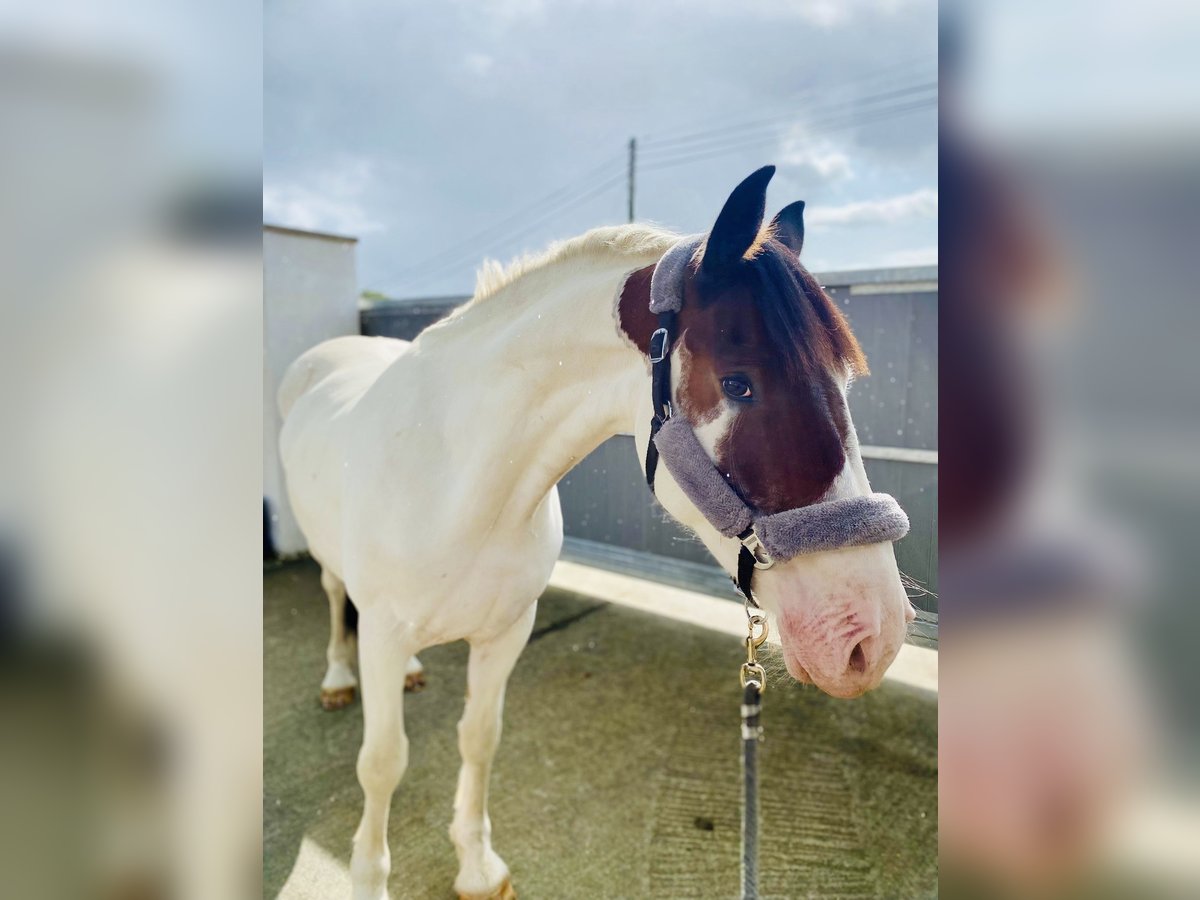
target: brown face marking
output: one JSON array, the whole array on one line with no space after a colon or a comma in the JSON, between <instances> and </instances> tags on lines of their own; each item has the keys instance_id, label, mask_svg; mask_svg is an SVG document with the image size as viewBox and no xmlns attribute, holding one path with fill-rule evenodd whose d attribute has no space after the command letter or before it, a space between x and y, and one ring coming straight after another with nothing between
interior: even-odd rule
<instances>
[{"instance_id":1,"label":"brown face marking","mask_svg":"<svg viewBox=\"0 0 1200 900\"><path fill-rule=\"evenodd\" d=\"M687 278L680 320L682 341L688 352L686 374L679 388L679 404L694 426L712 420L726 407L735 410L733 423L716 448L717 467L748 503L767 514L814 503L827 493L844 466L849 420L838 378L848 370L865 368L857 345L837 309L810 277L801 297L769 296L768 283L751 272L752 261L740 276L720 284L693 273ZM798 318L809 331L789 361L770 332L762 307L766 303L798 303ZM735 375L749 379L754 396L750 402L738 402L725 396L722 379ZM792 255L790 265L799 266Z\"/></svg>"},{"instance_id":2,"label":"brown face marking","mask_svg":"<svg viewBox=\"0 0 1200 900\"><path fill-rule=\"evenodd\" d=\"M715 419L726 407L735 409L734 423L716 448L716 466L747 502L766 514L813 503L826 494L844 467L849 418L837 378L846 371L865 372L865 361L841 313L806 272L802 297L763 296L765 283L751 271L752 260L738 276L718 283L692 271L686 276L676 347L683 360L683 378L674 391L681 411L695 427ZM652 266L631 273L622 288L617 311L620 328L644 353L658 320L649 310ZM769 334L762 303L795 303L808 332L790 361L780 352L779 341ZM726 397L721 381L732 374L747 377L753 387L753 401L742 404ZM779 246L765 252L789 252ZM789 264L800 268L792 254Z\"/></svg>"}]
</instances>

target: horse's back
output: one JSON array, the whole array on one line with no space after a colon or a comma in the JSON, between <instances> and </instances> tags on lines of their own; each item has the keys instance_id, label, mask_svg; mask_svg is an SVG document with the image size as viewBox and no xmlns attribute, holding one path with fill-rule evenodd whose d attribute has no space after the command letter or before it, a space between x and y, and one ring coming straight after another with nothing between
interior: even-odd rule
<instances>
[{"instance_id":1,"label":"horse's back","mask_svg":"<svg viewBox=\"0 0 1200 900\"><path fill-rule=\"evenodd\" d=\"M308 541L311 554L337 574L341 575L341 482L344 463L343 419L384 371L407 351L410 342L384 337L346 336L325 341L302 354L285 372L277 397L284 422L280 437L280 453L293 512Z\"/></svg>"},{"instance_id":2,"label":"horse's back","mask_svg":"<svg viewBox=\"0 0 1200 900\"><path fill-rule=\"evenodd\" d=\"M374 370L376 376L409 348L410 342L391 338L351 335L333 338L315 346L298 357L286 370L277 395L277 401L281 415L286 420L292 408L300 397L330 376L354 370Z\"/></svg>"}]
</instances>

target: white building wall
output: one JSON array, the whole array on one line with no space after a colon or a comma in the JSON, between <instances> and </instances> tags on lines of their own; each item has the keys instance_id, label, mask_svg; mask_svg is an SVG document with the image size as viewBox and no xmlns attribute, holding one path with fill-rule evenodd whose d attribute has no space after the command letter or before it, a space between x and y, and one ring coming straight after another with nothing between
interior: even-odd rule
<instances>
[{"instance_id":1,"label":"white building wall","mask_svg":"<svg viewBox=\"0 0 1200 900\"><path fill-rule=\"evenodd\" d=\"M263 443L264 453L263 486L272 521L272 534L277 551L285 556L305 551L307 544L288 503L279 452L279 432L282 422L275 399L283 373L292 361L312 346L332 337L359 333L356 239L264 226L263 243L264 303Z\"/></svg>"}]
</instances>

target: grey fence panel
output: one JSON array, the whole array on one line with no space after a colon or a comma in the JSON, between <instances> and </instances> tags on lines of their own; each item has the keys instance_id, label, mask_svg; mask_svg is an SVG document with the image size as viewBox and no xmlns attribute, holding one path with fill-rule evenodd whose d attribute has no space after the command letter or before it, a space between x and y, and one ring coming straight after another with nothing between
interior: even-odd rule
<instances>
[{"instance_id":1,"label":"grey fence panel","mask_svg":"<svg viewBox=\"0 0 1200 900\"><path fill-rule=\"evenodd\" d=\"M936 592L937 588L937 466L925 463L867 459L864 464L873 489L894 495L910 518L910 533L895 546L898 566L924 593L914 590L914 604L920 609L930 612L937 612Z\"/></svg>"},{"instance_id":2,"label":"grey fence panel","mask_svg":"<svg viewBox=\"0 0 1200 900\"><path fill-rule=\"evenodd\" d=\"M714 563L703 544L667 516L647 488L633 437L617 436L606 441L566 475L558 486L564 510L564 527L568 535L586 540L641 550L660 556L709 565Z\"/></svg>"},{"instance_id":3,"label":"grey fence panel","mask_svg":"<svg viewBox=\"0 0 1200 900\"><path fill-rule=\"evenodd\" d=\"M846 273L825 278L826 289L846 315L871 365L871 375L852 384L849 399L852 416L862 445L928 451L937 449L937 313L936 268L878 273ZM606 441L563 478L560 487L568 545L575 555L648 573L699 589L721 591L726 581L701 543L669 519L646 489L637 452L630 437L619 436ZM865 465L873 488L895 495L910 516L911 532L896 548L899 565L918 585L933 593L937 587L937 462L879 459L866 456ZM362 311L362 332L411 339L468 298L451 297L377 304ZM914 598L918 608L935 616L937 599L930 594ZM651 554L659 562L630 567L631 555Z\"/></svg>"},{"instance_id":4,"label":"grey fence panel","mask_svg":"<svg viewBox=\"0 0 1200 900\"><path fill-rule=\"evenodd\" d=\"M913 421L907 428L908 446L936 449L938 445L938 340L939 328L937 294L931 293L914 298L910 350L912 361L909 367L910 386L906 406Z\"/></svg>"},{"instance_id":5,"label":"grey fence panel","mask_svg":"<svg viewBox=\"0 0 1200 900\"><path fill-rule=\"evenodd\" d=\"M871 373L853 384L849 394L850 409L861 443L884 446L930 449L937 449L937 294L933 292L852 295L847 287L832 287L827 290L846 315L867 357Z\"/></svg>"}]
</instances>

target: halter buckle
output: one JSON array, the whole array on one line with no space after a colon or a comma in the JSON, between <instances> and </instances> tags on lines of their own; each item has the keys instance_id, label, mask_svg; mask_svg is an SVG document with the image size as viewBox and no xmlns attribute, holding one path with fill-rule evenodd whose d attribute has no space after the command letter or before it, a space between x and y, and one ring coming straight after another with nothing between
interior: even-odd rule
<instances>
[{"instance_id":1,"label":"halter buckle","mask_svg":"<svg viewBox=\"0 0 1200 900\"><path fill-rule=\"evenodd\" d=\"M752 526L739 536L740 541L750 552L755 560L755 569L770 569L776 562L762 543Z\"/></svg>"},{"instance_id":2,"label":"halter buckle","mask_svg":"<svg viewBox=\"0 0 1200 900\"><path fill-rule=\"evenodd\" d=\"M660 327L652 333L649 343L649 349L650 363L655 364L660 363L665 359L669 349L669 331L664 327ZM656 340L659 342L656 349Z\"/></svg>"}]
</instances>

